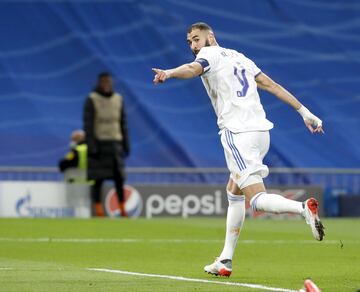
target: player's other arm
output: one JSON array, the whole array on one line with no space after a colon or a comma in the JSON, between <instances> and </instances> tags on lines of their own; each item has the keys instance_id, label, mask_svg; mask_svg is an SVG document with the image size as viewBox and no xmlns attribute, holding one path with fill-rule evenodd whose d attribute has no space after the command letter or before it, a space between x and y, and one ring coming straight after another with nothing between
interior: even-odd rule
<instances>
[{"instance_id":1,"label":"player's other arm","mask_svg":"<svg viewBox=\"0 0 360 292\"><path fill-rule=\"evenodd\" d=\"M171 69L164 70L155 68L152 68L153 72L154 70L155 76L153 82L156 84L165 82L167 79L171 78L184 79L188 79L201 75L203 72L203 67L197 62L191 62L193 63L184 64L178 67Z\"/></svg>"},{"instance_id":2,"label":"player's other arm","mask_svg":"<svg viewBox=\"0 0 360 292\"><path fill-rule=\"evenodd\" d=\"M274 81L264 73L260 73L255 79L256 83L259 88L269 92L274 95L282 101L288 104L298 111L303 118L305 124L309 130L313 133L319 132L320 133L324 133L322 126L322 122L319 118L314 115L304 106L299 102L297 98L279 84Z\"/></svg>"}]
</instances>

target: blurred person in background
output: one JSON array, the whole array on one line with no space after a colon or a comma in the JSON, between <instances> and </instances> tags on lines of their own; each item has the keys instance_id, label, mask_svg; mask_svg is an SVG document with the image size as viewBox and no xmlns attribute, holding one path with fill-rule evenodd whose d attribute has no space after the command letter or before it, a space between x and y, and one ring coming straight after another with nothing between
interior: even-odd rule
<instances>
[{"instance_id":1,"label":"blurred person in background","mask_svg":"<svg viewBox=\"0 0 360 292\"><path fill-rule=\"evenodd\" d=\"M74 130L71 134L70 151L66 154L64 158L60 160L58 165L61 172L64 172L64 177L65 181L71 183L75 182L79 182L83 183L87 182L87 146L85 143L85 132L82 130Z\"/></svg>"},{"instance_id":2,"label":"blurred person in background","mask_svg":"<svg viewBox=\"0 0 360 292\"><path fill-rule=\"evenodd\" d=\"M98 75L97 84L86 100L83 114L84 130L86 133L86 143L88 147L88 179L95 180L91 193L94 210L96 216L104 216L104 210L101 198L101 190L104 180L111 179L114 181L119 203L119 209L122 217L127 217L128 215L125 209L125 201L123 187L125 178L124 163L124 158L128 156L130 150L127 123L124 102L122 95L114 91L113 86L113 79L110 73L106 72Z\"/></svg>"},{"instance_id":3,"label":"blurred person in background","mask_svg":"<svg viewBox=\"0 0 360 292\"><path fill-rule=\"evenodd\" d=\"M187 42L195 58L193 62L171 69L164 70L153 68L155 75L153 82L157 84L162 83L171 78L186 79L200 76L209 96L217 117L221 141L230 175L227 187L228 207L224 248L218 258L211 264L204 267L205 272L215 275L230 276L232 272L232 260L239 235L245 219L245 198L249 201L253 210L275 213L292 213L302 215L310 226L314 239L321 241L325 235L323 226L318 215L318 203L316 199L310 198L303 202L294 201L277 194L267 193L263 180L267 175L269 171L267 166L263 164L263 159L268 151L270 143L269 130L273 128L273 124L267 119L258 92L258 88L269 92L285 103L294 108L303 119L306 126L311 133L323 133L322 121L301 104L296 97L261 71L252 60L235 50L219 47L212 29L207 23L199 22L190 26L187 31Z\"/></svg>"}]
</instances>

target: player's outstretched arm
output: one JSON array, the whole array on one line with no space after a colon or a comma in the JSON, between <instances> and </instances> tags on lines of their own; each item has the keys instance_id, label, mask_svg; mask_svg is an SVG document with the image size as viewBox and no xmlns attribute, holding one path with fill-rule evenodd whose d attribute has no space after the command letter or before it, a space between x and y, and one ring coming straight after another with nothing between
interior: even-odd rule
<instances>
[{"instance_id":1,"label":"player's outstretched arm","mask_svg":"<svg viewBox=\"0 0 360 292\"><path fill-rule=\"evenodd\" d=\"M197 62L193 62L191 63L182 65L176 68L164 70L155 68L152 68L155 74L153 81L154 84L162 83L166 81L167 79L172 78L184 79L188 79L201 75L203 72L203 67Z\"/></svg>"},{"instance_id":2,"label":"player's outstretched arm","mask_svg":"<svg viewBox=\"0 0 360 292\"><path fill-rule=\"evenodd\" d=\"M324 133L322 126L322 121L318 117L314 115L304 106L299 102L297 98L284 88L280 85L275 82L269 77L265 73L260 73L255 79L258 87L271 93L284 102L288 104L294 108L303 118L305 124L311 133Z\"/></svg>"}]
</instances>

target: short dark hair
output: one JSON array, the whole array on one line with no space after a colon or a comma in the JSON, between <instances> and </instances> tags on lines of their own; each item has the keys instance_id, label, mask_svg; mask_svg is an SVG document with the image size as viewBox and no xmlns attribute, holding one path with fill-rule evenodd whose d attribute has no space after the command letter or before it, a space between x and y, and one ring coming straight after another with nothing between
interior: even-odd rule
<instances>
[{"instance_id":1,"label":"short dark hair","mask_svg":"<svg viewBox=\"0 0 360 292\"><path fill-rule=\"evenodd\" d=\"M109 72L102 72L98 74L98 80L102 79L104 77L112 77L112 74Z\"/></svg>"},{"instance_id":2,"label":"short dark hair","mask_svg":"<svg viewBox=\"0 0 360 292\"><path fill-rule=\"evenodd\" d=\"M187 30L187 33L191 33L192 30L196 29L209 31L213 31L211 27L207 24L203 22L198 22L196 23L195 23L189 26Z\"/></svg>"}]
</instances>

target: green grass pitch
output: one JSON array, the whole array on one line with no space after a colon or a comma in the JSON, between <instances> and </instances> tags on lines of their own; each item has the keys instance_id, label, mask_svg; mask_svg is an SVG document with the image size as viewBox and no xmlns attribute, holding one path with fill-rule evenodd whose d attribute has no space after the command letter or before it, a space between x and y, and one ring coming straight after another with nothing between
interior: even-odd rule
<instances>
[{"instance_id":1,"label":"green grass pitch","mask_svg":"<svg viewBox=\"0 0 360 292\"><path fill-rule=\"evenodd\" d=\"M222 249L225 227L225 218L198 218L182 219L178 218L144 219L0 219L0 291L172 291L262 291L247 287L219 285L215 283L189 282L172 279L108 273L88 270L88 268L101 268L149 274L167 275L224 282L248 283L294 290L300 289L305 278L310 277L324 291L357 291L360 287L360 219L325 219L326 235L324 242L313 241L310 229L302 220L262 220L246 219L233 261L233 275L229 278L219 278L203 273L203 266L213 261Z\"/></svg>"}]
</instances>

